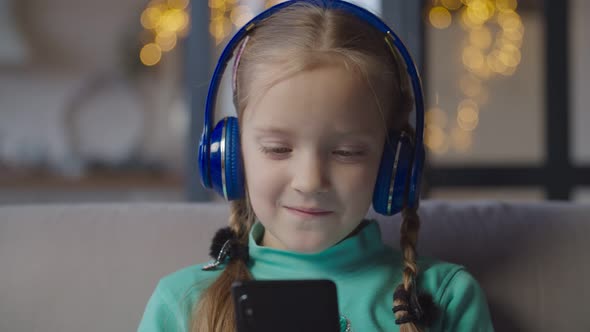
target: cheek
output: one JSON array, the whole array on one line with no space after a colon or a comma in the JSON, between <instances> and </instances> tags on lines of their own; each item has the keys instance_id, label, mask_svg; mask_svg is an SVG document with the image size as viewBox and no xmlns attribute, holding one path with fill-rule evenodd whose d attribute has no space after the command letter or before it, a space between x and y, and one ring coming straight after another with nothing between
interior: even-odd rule
<instances>
[{"instance_id":1,"label":"cheek","mask_svg":"<svg viewBox=\"0 0 590 332\"><path fill-rule=\"evenodd\" d=\"M263 157L261 152L254 146L251 144L248 146L243 146L242 154L243 156L245 175L249 193L253 205L257 202L261 201L261 197L267 198L278 195L280 190L280 178L278 175L279 171L277 167Z\"/></svg>"},{"instance_id":2,"label":"cheek","mask_svg":"<svg viewBox=\"0 0 590 332\"><path fill-rule=\"evenodd\" d=\"M359 167L358 169L344 170L336 177L337 181L334 185L341 188L340 192L345 192L352 196L359 198L368 196L372 196L377 173L376 166L371 165L366 167Z\"/></svg>"},{"instance_id":3,"label":"cheek","mask_svg":"<svg viewBox=\"0 0 590 332\"><path fill-rule=\"evenodd\" d=\"M353 213L357 218L356 214L364 215L364 214L372 202L374 188L378 170L378 161L374 161L362 167L347 169L338 174L337 179L334 185L342 201L347 202L348 213Z\"/></svg>"},{"instance_id":4,"label":"cheek","mask_svg":"<svg viewBox=\"0 0 590 332\"><path fill-rule=\"evenodd\" d=\"M375 155L371 155L369 159L364 161L360 164L356 165L337 165L334 169L338 179L343 179L338 182L343 182L352 188L360 190L364 188L373 188L378 172L380 160L380 156Z\"/></svg>"}]
</instances>

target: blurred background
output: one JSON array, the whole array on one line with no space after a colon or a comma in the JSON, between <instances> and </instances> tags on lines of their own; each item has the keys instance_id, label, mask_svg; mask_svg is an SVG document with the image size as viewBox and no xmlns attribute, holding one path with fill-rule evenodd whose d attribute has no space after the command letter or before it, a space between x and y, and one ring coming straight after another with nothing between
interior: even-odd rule
<instances>
[{"instance_id":1,"label":"blurred background","mask_svg":"<svg viewBox=\"0 0 590 332\"><path fill-rule=\"evenodd\" d=\"M260 11L281 1L249 0L0 0L0 204L155 201L203 201L219 199L199 183L197 156L207 89L218 56L234 32ZM406 43L420 67L425 90L427 163L423 183L423 198L526 200L566 200L590 203L590 97L590 43L589 2L582 0L351 0L382 17ZM234 113L226 80L218 100L218 114Z\"/></svg>"}]
</instances>

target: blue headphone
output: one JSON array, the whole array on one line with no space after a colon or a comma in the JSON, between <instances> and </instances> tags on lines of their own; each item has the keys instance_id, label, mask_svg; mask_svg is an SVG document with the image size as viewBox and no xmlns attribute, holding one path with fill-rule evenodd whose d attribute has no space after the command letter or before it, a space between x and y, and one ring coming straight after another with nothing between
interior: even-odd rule
<instances>
[{"instance_id":1,"label":"blue headphone","mask_svg":"<svg viewBox=\"0 0 590 332\"><path fill-rule=\"evenodd\" d=\"M209 134L217 95L223 73L236 48L245 37L260 21L284 8L299 2L311 3L324 8L332 8L347 12L368 23L382 33L385 41L393 53L397 50L404 61L412 86L416 112L416 132L413 140L404 132L389 132L390 147L385 143L373 195L373 207L376 212L385 215L393 215L401 211L403 207L417 208L419 203L420 185L425 153L423 144L424 110L421 82L417 69L408 51L396 34L379 18L365 9L341 0L295 0L281 3L270 8L253 18L233 36L223 51L217 64L210 84L206 102L204 126L199 148L199 167L202 184L207 188L212 188L227 200L235 200L244 197L244 175L240 147L240 139L238 121L237 117L226 117L217 123L213 131Z\"/></svg>"}]
</instances>

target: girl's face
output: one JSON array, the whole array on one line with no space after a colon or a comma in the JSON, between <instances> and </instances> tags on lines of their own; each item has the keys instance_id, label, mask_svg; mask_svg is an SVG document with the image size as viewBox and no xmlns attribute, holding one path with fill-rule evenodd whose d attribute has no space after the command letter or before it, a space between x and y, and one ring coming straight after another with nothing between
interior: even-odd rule
<instances>
[{"instance_id":1,"label":"girl's face","mask_svg":"<svg viewBox=\"0 0 590 332\"><path fill-rule=\"evenodd\" d=\"M339 242L353 231L364 217L372 201L372 197L385 137L385 122L380 114L373 94L367 85L341 66L323 66L312 70L299 73L275 84L259 98L249 103L244 112L241 125L241 136L245 173L251 204L256 215L266 230L262 240L262 245L286 250L310 253L319 252Z\"/></svg>"}]
</instances>

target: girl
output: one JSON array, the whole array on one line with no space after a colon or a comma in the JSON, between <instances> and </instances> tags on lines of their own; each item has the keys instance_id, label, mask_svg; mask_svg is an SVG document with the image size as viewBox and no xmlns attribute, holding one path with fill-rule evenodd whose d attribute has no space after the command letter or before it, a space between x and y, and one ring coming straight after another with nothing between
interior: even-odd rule
<instances>
[{"instance_id":1,"label":"girl","mask_svg":"<svg viewBox=\"0 0 590 332\"><path fill-rule=\"evenodd\" d=\"M421 157L412 159L415 144L421 145L421 126L414 142L409 139L415 133L408 123L412 97L404 64L391 42L359 8L337 0L300 0L281 4L260 15L237 34L241 42L234 64L234 100L239 119L226 119L208 138L209 100L207 104L206 121L200 155L203 181L232 201L229 228L218 231L212 246L213 263L188 267L162 278L149 301L138 331L234 331L235 319L230 292L233 281L247 279L331 279L337 284L342 331L493 331L484 294L472 276L460 266L417 256L415 251L419 226L417 203L412 201L411 181L393 184L399 177L385 181L381 177L382 168L399 170L412 177ZM401 251L383 245L377 221L363 219L372 202L377 212L391 215L392 204L402 210ZM214 184L208 169L220 153L221 180ZM384 182L394 195L381 209L379 184Z\"/></svg>"}]
</instances>

